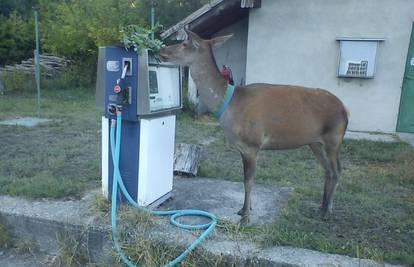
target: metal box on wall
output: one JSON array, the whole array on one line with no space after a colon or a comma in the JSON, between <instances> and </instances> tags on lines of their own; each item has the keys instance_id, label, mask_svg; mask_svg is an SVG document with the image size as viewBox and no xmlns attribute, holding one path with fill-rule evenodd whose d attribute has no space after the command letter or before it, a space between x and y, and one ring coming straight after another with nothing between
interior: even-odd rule
<instances>
[{"instance_id":1,"label":"metal box on wall","mask_svg":"<svg viewBox=\"0 0 414 267\"><path fill-rule=\"evenodd\" d=\"M362 38L336 38L340 43L339 55L338 72L338 77L361 78L373 78L375 73L375 68L377 51L378 47L378 42L383 41L385 39Z\"/></svg>"}]
</instances>

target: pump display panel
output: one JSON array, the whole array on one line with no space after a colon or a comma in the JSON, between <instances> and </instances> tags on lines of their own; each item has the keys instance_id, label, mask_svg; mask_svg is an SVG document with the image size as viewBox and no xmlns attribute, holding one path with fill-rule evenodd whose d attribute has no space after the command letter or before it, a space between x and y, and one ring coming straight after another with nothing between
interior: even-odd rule
<instances>
[{"instance_id":1,"label":"pump display panel","mask_svg":"<svg viewBox=\"0 0 414 267\"><path fill-rule=\"evenodd\" d=\"M158 65L154 65L150 64L149 69L150 109L151 112L169 109L180 106L180 75L179 68L173 66L160 64Z\"/></svg>"}]
</instances>

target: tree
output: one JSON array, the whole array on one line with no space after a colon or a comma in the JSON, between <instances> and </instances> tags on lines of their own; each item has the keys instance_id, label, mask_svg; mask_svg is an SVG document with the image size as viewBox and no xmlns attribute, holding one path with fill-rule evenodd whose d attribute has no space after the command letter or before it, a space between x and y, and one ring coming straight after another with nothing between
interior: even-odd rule
<instances>
[{"instance_id":1,"label":"tree","mask_svg":"<svg viewBox=\"0 0 414 267\"><path fill-rule=\"evenodd\" d=\"M101 0L97 1L91 0L68 0L70 1L62 2L55 6L53 12L50 11L50 6L46 5L47 1L41 1L40 7L43 15L42 22L42 41L44 50L59 54L75 59L79 59L96 55L98 46L119 42L120 38L120 31L127 21L133 24L139 24L143 21L136 15L140 5L132 5L130 0Z\"/></svg>"},{"instance_id":2,"label":"tree","mask_svg":"<svg viewBox=\"0 0 414 267\"><path fill-rule=\"evenodd\" d=\"M154 0L156 4L156 21L163 25L165 29L173 25L193 12L199 8L203 5L209 2L209 0ZM151 3L153 0L142 0L142 7L140 10L140 16L144 17L149 25L150 19L150 13Z\"/></svg>"},{"instance_id":3,"label":"tree","mask_svg":"<svg viewBox=\"0 0 414 267\"><path fill-rule=\"evenodd\" d=\"M37 0L1 0L0 3L0 15L6 16L6 17L10 15L13 11L24 17L30 16L30 13L33 11L33 7L37 5Z\"/></svg>"},{"instance_id":4,"label":"tree","mask_svg":"<svg viewBox=\"0 0 414 267\"><path fill-rule=\"evenodd\" d=\"M99 46L117 43L121 40L122 35L121 30L130 25L136 25L144 27L148 27L150 23L150 6L151 0L0 0L0 22L0 64L16 62L28 57L32 56L34 47L33 6L39 10L41 46L41 52L49 52L68 57L78 62L95 61ZM166 28L177 22L209 1L207 0L156 0L157 4L156 13L156 20Z\"/></svg>"},{"instance_id":5,"label":"tree","mask_svg":"<svg viewBox=\"0 0 414 267\"><path fill-rule=\"evenodd\" d=\"M15 10L7 17L0 15L0 65L3 65L19 61L26 58L33 56L33 51L35 46L34 31L34 25L33 21L23 19Z\"/></svg>"}]
</instances>

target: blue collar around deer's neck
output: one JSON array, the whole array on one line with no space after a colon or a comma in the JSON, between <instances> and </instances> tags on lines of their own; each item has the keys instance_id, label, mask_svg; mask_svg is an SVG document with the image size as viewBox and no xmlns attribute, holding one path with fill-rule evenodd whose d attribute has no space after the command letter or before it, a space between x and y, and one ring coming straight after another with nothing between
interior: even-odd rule
<instances>
[{"instance_id":1,"label":"blue collar around deer's neck","mask_svg":"<svg viewBox=\"0 0 414 267\"><path fill-rule=\"evenodd\" d=\"M217 119L221 119L220 118L227 108L233 96L235 88L235 86L230 84L227 84L227 88L224 95L222 100L220 101L215 110L214 113Z\"/></svg>"}]
</instances>

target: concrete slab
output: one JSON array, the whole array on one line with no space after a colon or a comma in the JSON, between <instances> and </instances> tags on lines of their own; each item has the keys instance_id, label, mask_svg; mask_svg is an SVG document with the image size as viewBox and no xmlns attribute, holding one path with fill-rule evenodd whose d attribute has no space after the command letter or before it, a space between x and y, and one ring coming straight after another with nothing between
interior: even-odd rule
<instances>
[{"instance_id":1,"label":"concrete slab","mask_svg":"<svg viewBox=\"0 0 414 267\"><path fill-rule=\"evenodd\" d=\"M409 144L413 147L414 147L414 133L397 133L398 138L403 141Z\"/></svg>"},{"instance_id":2,"label":"concrete slab","mask_svg":"<svg viewBox=\"0 0 414 267\"><path fill-rule=\"evenodd\" d=\"M26 253L28 254L22 254L13 250L9 249L5 249L1 250L0 248L0 266L5 267L38 267L51 266L51 263L47 255L43 255L38 253L34 254Z\"/></svg>"},{"instance_id":3,"label":"concrete slab","mask_svg":"<svg viewBox=\"0 0 414 267\"><path fill-rule=\"evenodd\" d=\"M211 212L219 218L237 223L241 217L235 213L242 208L244 198L244 188L243 183L227 181L220 179L190 178L176 178L174 182L174 187L171 199L158 208L161 209L199 209ZM252 191L252 204L253 208L250 219L252 224L262 224L271 223L275 221L280 211L281 207L285 202L289 194L294 189L290 188L279 188L274 186L255 184ZM190 218L193 222L195 218Z\"/></svg>"},{"instance_id":4,"label":"concrete slab","mask_svg":"<svg viewBox=\"0 0 414 267\"><path fill-rule=\"evenodd\" d=\"M41 118L31 117L20 117L22 118L17 118L1 121L0 120L0 125L22 126L29 127L33 127L39 125L37 124L45 123L51 121L50 119Z\"/></svg>"},{"instance_id":5,"label":"concrete slab","mask_svg":"<svg viewBox=\"0 0 414 267\"><path fill-rule=\"evenodd\" d=\"M362 132L352 131L347 131L345 135L345 139L360 140L366 140L380 142L398 142L399 140L396 135L383 133Z\"/></svg>"}]
</instances>

